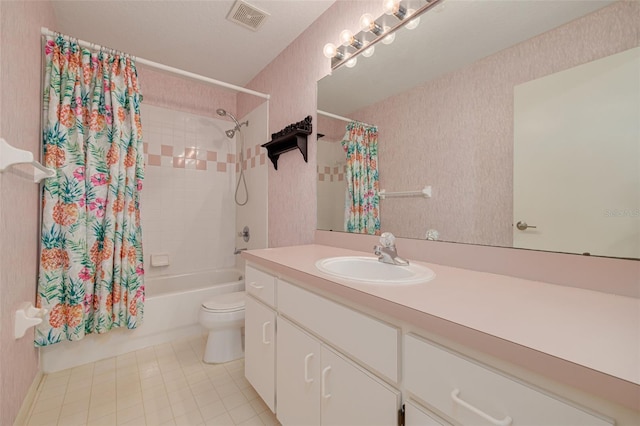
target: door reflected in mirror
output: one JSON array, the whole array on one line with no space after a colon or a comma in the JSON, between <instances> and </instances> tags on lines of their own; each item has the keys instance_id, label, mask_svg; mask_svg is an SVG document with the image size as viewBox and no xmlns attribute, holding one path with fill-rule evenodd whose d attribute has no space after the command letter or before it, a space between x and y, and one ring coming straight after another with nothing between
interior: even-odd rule
<instances>
[{"instance_id":1,"label":"door reflected in mirror","mask_svg":"<svg viewBox=\"0 0 640 426\"><path fill-rule=\"evenodd\" d=\"M627 258L640 258L640 78L640 53L636 31L640 24L640 2L579 1L445 2L442 11L423 14L419 28L398 31L394 44L377 46L373 57L359 59L356 68L340 68L318 82L318 110L377 125L379 132L379 161L380 187L390 191L410 191L431 185L432 198L395 198L380 201L381 229L402 237L425 239L428 230L437 230L441 240L456 242ZM318 132L326 134L318 143L318 229L343 231L345 192L336 184L329 189L328 181L320 181L321 171L340 172L339 145L347 123L318 116ZM516 222L527 222L527 227L516 227Z\"/></svg>"}]
</instances>

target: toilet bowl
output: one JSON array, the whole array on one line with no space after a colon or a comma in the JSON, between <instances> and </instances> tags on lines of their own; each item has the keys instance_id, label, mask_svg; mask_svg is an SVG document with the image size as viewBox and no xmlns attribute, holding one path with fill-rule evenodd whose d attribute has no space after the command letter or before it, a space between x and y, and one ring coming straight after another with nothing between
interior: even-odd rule
<instances>
[{"instance_id":1,"label":"toilet bowl","mask_svg":"<svg viewBox=\"0 0 640 426\"><path fill-rule=\"evenodd\" d=\"M242 358L244 354L241 330L244 326L245 312L245 292L241 291L219 295L205 301L202 305L199 314L199 323L209 331L203 359L205 363L223 363Z\"/></svg>"}]
</instances>

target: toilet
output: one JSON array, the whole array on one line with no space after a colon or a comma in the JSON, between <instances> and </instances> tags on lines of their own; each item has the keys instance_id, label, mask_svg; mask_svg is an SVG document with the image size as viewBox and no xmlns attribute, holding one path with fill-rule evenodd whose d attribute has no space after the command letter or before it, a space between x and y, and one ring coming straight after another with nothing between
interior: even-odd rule
<instances>
[{"instance_id":1,"label":"toilet","mask_svg":"<svg viewBox=\"0 0 640 426\"><path fill-rule=\"evenodd\" d=\"M199 314L199 323L209 331L203 359L205 363L223 363L242 358L244 354L241 330L244 326L245 312L245 291L218 295L205 301L202 305Z\"/></svg>"}]
</instances>

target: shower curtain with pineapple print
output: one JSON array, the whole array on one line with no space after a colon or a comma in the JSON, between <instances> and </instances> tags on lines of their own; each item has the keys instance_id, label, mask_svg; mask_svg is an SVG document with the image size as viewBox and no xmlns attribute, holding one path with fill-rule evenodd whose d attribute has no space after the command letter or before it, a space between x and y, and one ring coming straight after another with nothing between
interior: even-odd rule
<instances>
[{"instance_id":1,"label":"shower curtain with pineapple print","mask_svg":"<svg viewBox=\"0 0 640 426\"><path fill-rule=\"evenodd\" d=\"M37 305L48 310L43 322L36 329L35 346L45 346L65 340L77 341L89 333L104 333L115 327L136 328L142 322L144 296L143 269L139 200L143 176L142 133L139 108L141 99L134 62L130 57L105 51L93 52L80 47L76 41L58 36L47 38L44 50L46 61L43 118L45 165L56 170L56 176L45 180L42 203L41 247L37 299Z\"/></svg>"},{"instance_id":2,"label":"shower curtain with pineapple print","mask_svg":"<svg viewBox=\"0 0 640 426\"><path fill-rule=\"evenodd\" d=\"M347 160L346 175L347 186L345 200L345 230L349 232L376 235L380 235L379 202L378 150L378 132L376 127L368 126L358 122L350 122L346 128L346 133L342 145L346 153Z\"/></svg>"}]
</instances>

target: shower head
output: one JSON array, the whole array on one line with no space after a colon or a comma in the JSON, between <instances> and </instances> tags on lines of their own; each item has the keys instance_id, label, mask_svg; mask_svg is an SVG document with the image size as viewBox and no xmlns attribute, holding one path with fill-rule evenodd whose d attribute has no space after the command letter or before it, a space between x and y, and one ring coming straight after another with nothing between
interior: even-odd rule
<instances>
[{"instance_id":1,"label":"shower head","mask_svg":"<svg viewBox=\"0 0 640 426\"><path fill-rule=\"evenodd\" d=\"M236 131L238 131L239 132L242 126L247 126L249 125L249 121L247 119L247 121L240 123L239 123L232 129L227 130L225 131L225 135L230 139L234 137Z\"/></svg>"},{"instance_id":2,"label":"shower head","mask_svg":"<svg viewBox=\"0 0 640 426\"><path fill-rule=\"evenodd\" d=\"M216 110L216 112L218 115L223 117L228 116L233 120L237 127L238 126L240 125L238 121L235 116L231 113L221 108L220 108Z\"/></svg>"},{"instance_id":3,"label":"shower head","mask_svg":"<svg viewBox=\"0 0 640 426\"><path fill-rule=\"evenodd\" d=\"M244 123L239 123L235 116L231 113L221 108L220 108L216 110L216 113L220 116L225 117L223 116L228 116L234 121L235 125L236 126L232 129L225 131L225 135L229 138L232 139L234 136L236 131L240 131L240 127L243 125L248 126L249 122L248 121L242 122Z\"/></svg>"}]
</instances>

